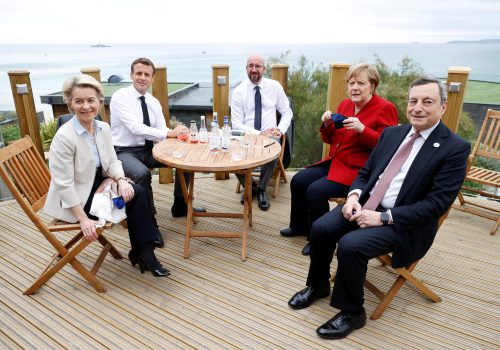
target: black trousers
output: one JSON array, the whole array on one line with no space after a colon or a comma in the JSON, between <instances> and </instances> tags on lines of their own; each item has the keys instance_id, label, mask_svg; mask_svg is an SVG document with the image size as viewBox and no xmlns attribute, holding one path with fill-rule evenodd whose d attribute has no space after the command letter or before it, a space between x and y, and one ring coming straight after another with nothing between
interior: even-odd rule
<instances>
[{"instance_id":1,"label":"black trousers","mask_svg":"<svg viewBox=\"0 0 500 350\"><path fill-rule=\"evenodd\" d=\"M161 168L166 167L166 165L157 161L152 155L151 151L149 151L143 146L138 147L115 147L118 159L122 162L122 166L126 176L130 177L134 182L143 186L149 195L152 209L153 209L153 214L156 214L156 209L154 203L153 193L151 184L152 178L150 168ZM179 180L175 175L174 193L174 197L179 198L183 198L183 196ZM189 174L185 174L186 183L189 183Z\"/></svg>"},{"instance_id":2,"label":"black trousers","mask_svg":"<svg viewBox=\"0 0 500 350\"><path fill-rule=\"evenodd\" d=\"M308 241L311 227L313 222L329 211L329 199L333 197L346 197L349 189L349 186L328 180L327 177L331 162L326 162L317 166L309 167L294 175L290 183L291 195L290 227L299 231L308 233Z\"/></svg>"},{"instance_id":3,"label":"black trousers","mask_svg":"<svg viewBox=\"0 0 500 350\"><path fill-rule=\"evenodd\" d=\"M396 234L392 225L363 228L359 228L356 222L350 222L343 217L341 205L314 222L311 232L311 244L310 265L306 285L318 288L326 287L329 283L330 273L330 266L337 243L338 243L337 253L338 267L330 305L341 310L356 312L363 308L364 300L364 283L366 276L368 261L377 256L393 251Z\"/></svg>"},{"instance_id":4,"label":"black trousers","mask_svg":"<svg viewBox=\"0 0 500 350\"><path fill-rule=\"evenodd\" d=\"M148 243L152 244L157 237L157 230L153 220L154 219L148 194L144 188L144 187L138 184L133 184L134 192L134 198L126 204L127 223L131 248L136 251L140 251L139 247ZM84 210L88 217L97 221L97 218L89 213L94 195L98 187L106 179L100 175L96 175L90 195L84 207Z\"/></svg>"}]
</instances>

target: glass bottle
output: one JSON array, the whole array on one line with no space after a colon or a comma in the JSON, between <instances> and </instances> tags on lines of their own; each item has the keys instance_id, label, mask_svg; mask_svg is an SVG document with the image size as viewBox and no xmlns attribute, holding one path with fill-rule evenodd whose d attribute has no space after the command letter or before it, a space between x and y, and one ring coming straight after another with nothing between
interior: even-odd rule
<instances>
[{"instance_id":1,"label":"glass bottle","mask_svg":"<svg viewBox=\"0 0 500 350\"><path fill-rule=\"evenodd\" d=\"M225 152L229 152L230 148L231 128L230 124L229 126L228 116L224 116L224 123L222 131L221 146L222 151Z\"/></svg>"},{"instance_id":2,"label":"glass bottle","mask_svg":"<svg viewBox=\"0 0 500 350\"><path fill-rule=\"evenodd\" d=\"M202 115L200 117L200 127L198 135L198 139L201 144L205 144L208 143L208 133L205 122L205 117L206 116Z\"/></svg>"},{"instance_id":3,"label":"glass bottle","mask_svg":"<svg viewBox=\"0 0 500 350\"><path fill-rule=\"evenodd\" d=\"M196 123L193 119L190 123L190 142L193 143L197 143L198 141L198 130L196 124Z\"/></svg>"},{"instance_id":4,"label":"glass bottle","mask_svg":"<svg viewBox=\"0 0 500 350\"><path fill-rule=\"evenodd\" d=\"M213 112L213 119L211 124L210 137L210 144L209 149L210 147L210 152L214 153L218 153L220 149L220 142L219 127L217 119L217 112Z\"/></svg>"}]
</instances>

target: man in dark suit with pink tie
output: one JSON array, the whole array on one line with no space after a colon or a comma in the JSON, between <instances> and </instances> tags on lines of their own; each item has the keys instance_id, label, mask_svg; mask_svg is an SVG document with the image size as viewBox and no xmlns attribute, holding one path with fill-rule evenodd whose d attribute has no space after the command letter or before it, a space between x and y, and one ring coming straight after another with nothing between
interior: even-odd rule
<instances>
[{"instance_id":1,"label":"man in dark suit with pink tie","mask_svg":"<svg viewBox=\"0 0 500 350\"><path fill-rule=\"evenodd\" d=\"M338 268L330 305L340 310L335 316L317 329L317 333L321 338L338 339L365 325L364 294L363 288L366 275L368 260L393 251L393 267L403 267L423 257L430 248L437 232L439 219L448 209L455 199L465 177L467 158L470 152L470 145L450 130L440 121L446 109L447 103L446 86L434 77L424 77L413 81L408 93L407 115L410 125L391 127L385 129L373 151L351 187L345 205L336 208L314 222L311 232L311 261L305 289L296 293L288 302L290 308L297 309L308 307L314 300L330 295L330 266L337 243Z\"/></svg>"}]
</instances>

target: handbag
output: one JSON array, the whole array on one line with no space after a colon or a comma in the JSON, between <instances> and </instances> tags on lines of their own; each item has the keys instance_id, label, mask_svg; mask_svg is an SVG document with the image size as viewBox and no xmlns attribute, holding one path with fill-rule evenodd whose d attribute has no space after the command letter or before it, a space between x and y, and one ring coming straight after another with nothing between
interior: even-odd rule
<instances>
[{"instance_id":1,"label":"handbag","mask_svg":"<svg viewBox=\"0 0 500 350\"><path fill-rule=\"evenodd\" d=\"M119 205L121 208L114 204L119 202L121 197L118 193L118 182L111 178L107 178L100 184L93 197L90 213L102 220L108 221L116 224L122 221L127 217L125 209L125 206Z\"/></svg>"}]
</instances>

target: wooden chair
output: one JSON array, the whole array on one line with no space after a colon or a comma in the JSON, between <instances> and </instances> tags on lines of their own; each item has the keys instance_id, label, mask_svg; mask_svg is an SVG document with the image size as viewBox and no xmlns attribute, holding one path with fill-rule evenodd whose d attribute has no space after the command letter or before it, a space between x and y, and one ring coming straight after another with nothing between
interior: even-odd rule
<instances>
[{"instance_id":1,"label":"wooden chair","mask_svg":"<svg viewBox=\"0 0 500 350\"><path fill-rule=\"evenodd\" d=\"M487 169L474 165L477 161L477 157L483 157L496 163L498 170L498 166L500 159L500 111L493 110L489 109L486 115L476 141L469 157L469 163L465 180L477 184L489 186L497 191L500 187L500 172L498 171ZM460 192L458 196L460 205L454 205L453 208L496 221L489 234L494 235L500 226L500 210L491 206L485 205L469 200ZM496 200L500 200L500 196L493 192L487 192L471 186L464 185L461 190L465 190L471 192L476 193L482 196Z\"/></svg>"},{"instance_id":2,"label":"wooden chair","mask_svg":"<svg viewBox=\"0 0 500 350\"><path fill-rule=\"evenodd\" d=\"M410 282L426 296L436 303L441 301L442 299L425 285L424 283L415 277L412 273L420 260L418 260L403 268L392 268L392 253L387 254L376 257L377 260L381 262L382 266L385 266L397 275L397 277L387 292L383 292L377 287L365 278L365 287L378 298L380 302L372 313L370 319L375 320L380 318L393 299L406 281ZM447 217L451 208L451 206L446 213L439 219L438 229ZM336 272L332 274L331 281L335 281Z\"/></svg>"},{"instance_id":3,"label":"wooden chair","mask_svg":"<svg viewBox=\"0 0 500 350\"><path fill-rule=\"evenodd\" d=\"M273 194L272 195L274 199L278 196L279 186L281 182L287 183L286 171L283 163L283 159L285 150L286 138L286 134L283 134L281 138L281 151L279 157L278 155L278 160L277 165L272 178L269 183L269 185L274 186ZM238 180L236 189L236 193L241 193L241 184ZM258 176L261 174L258 172L252 172L252 176Z\"/></svg>"},{"instance_id":4,"label":"wooden chair","mask_svg":"<svg viewBox=\"0 0 500 350\"><path fill-rule=\"evenodd\" d=\"M14 197L29 218L40 232L48 241L56 251L46 267L35 281L23 294L30 296L68 263L89 283L99 292L106 292L105 288L95 275L109 252L115 259L121 259L122 255L118 251L103 235L103 231L112 227L112 223L108 223L103 227L98 229L98 241L103 247L92 268L88 270L77 260L76 256L92 242L85 239L78 223L74 224L53 220L49 223L42 220L38 213L43 208L49 188L50 180L49 170L30 138L26 137L0 150L0 175ZM65 243L60 242L54 232L78 231L75 235Z\"/></svg>"}]
</instances>

